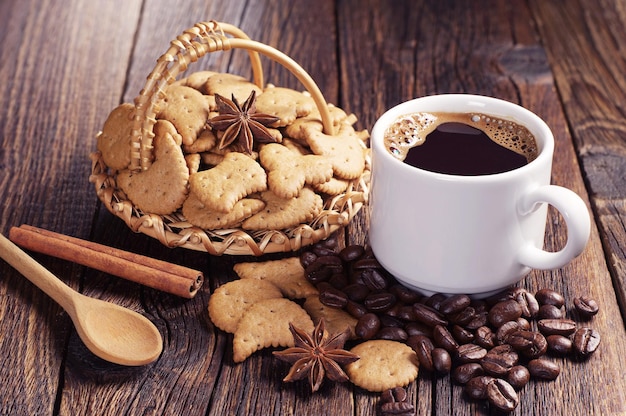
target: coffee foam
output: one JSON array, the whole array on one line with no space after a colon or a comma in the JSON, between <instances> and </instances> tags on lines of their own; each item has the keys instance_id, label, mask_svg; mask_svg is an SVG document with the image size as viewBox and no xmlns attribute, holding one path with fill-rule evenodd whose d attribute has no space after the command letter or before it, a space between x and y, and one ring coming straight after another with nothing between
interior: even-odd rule
<instances>
[{"instance_id":1,"label":"coffee foam","mask_svg":"<svg viewBox=\"0 0 626 416\"><path fill-rule=\"evenodd\" d=\"M537 157L538 151L535 138L527 128L513 121L481 113L470 113L418 112L400 116L387 128L384 138L385 148L395 157L400 160L404 160L409 150L424 143L427 136L443 123L462 123L481 130L494 142L508 149L524 156L529 163Z\"/></svg>"}]
</instances>

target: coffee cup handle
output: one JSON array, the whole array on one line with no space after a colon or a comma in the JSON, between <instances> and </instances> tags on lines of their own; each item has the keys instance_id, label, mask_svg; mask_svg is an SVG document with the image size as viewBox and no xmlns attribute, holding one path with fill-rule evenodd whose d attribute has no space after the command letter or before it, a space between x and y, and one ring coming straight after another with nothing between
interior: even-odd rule
<instances>
[{"instance_id":1,"label":"coffee cup handle","mask_svg":"<svg viewBox=\"0 0 626 416\"><path fill-rule=\"evenodd\" d=\"M559 252L549 252L537 247L530 242L521 249L518 258L520 263L533 269L546 270L560 268L582 253L587 243L590 233L590 216L586 204L577 194L570 190L556 185L543 185L525 194L520 200L519 207L522 214L529 214L539 203L547 203L555 207L566 221L568 237L566 244Z\"/></svg>"}]
</instances>

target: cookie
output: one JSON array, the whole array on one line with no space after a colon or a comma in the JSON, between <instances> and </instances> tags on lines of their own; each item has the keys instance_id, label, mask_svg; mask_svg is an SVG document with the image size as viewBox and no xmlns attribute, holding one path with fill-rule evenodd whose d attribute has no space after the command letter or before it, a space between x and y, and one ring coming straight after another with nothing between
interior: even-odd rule
<instances>
[{"instance_id":1,"label":"cookie","mask_svg":"<svg viewBox=\"0 0 626 416\"><path fill-rule=\"evenodd\" d=\"M103 160L108 167L115 170L122 170L127 168L130 163L130 146L133 120L135 112L135 105L128 103L124 103L112 110L104 124L102 132L97 136L97 149L101 152Z\"/></svg>"},{"instance_id":2,"label":"cookie","mask_svg":"<svg viewBox=\"0 0 626 416\"><path fill-rule=\"evenodd\" d=\"M239 200L229 212L225 213L213 211L207 208L192 192L182 205L182 213L189 223L198 227L209 230L234 228L240 225L247 218L264 208L265 203L259 199L245 198Z\"/></svg>"},{"instance_id":3,"label":"cookie","mask_svg":"<svg viewBox=\"0 0 626 416\"><path fill-rule=\"evenodd\" d=\"M245 311L254 304L262 300L282 298L282 294L278 288L269 282L245 280L234 280L219 287L213 292L209 300L208 307L209 315L213 324L222 330L229 333L235 333L237 326Z\"/></svg>"},{"instance_id":4,"label":"cookie","mask_svg":"<svg viewBox=\"0 0 626 416\"><path fill-rule=\"evenodd\" d=\"M205 86L207 80L212 76L217 74L217 72L205 70L206 71L199 71L192 73L184 79L183 85L193 88L203 93L207 93Z\"/></svg>"},{"instance_id":5,"label":"cookie","mask_svg":"<svg viewBox=\"0 0 626 416\"><path fill-rule=\"evenodd\" d=\"M266 172L255 160L244 154L236 152L232 152L225 155L223 161L213 168L193 174L189 179L190 189L209 209L224 213L230 212L238 200L252 193L263 191L267 188Z\"/></svg>"},{"instance_id":6,"label":"cookie","mask_svg":"<svg viewBox=\"0 0 626 416\"><path fill-rule=\"evenodd\" d=\"M270 191L262 192L261 197L266 203L266 207L261 211L243 222L242 227L247 230L267 230L265 229L280 230L290 228L310 221L317 216L323 207L323 202L322 198L308 187L304 187L300 192L298 196L287 199L281 198Z\"/></svg>"},{"instance_id":7,"label":"cookie","mask_svg":"<svg viewBox=\"0 0 626 416\"><path fill-rule=\"evenodd\" d=\"M263 93L256 99L256 108L258 112L273 115L280 119L273 125L280 127L286 126L292 123L296 118L307 116L315 107L315 102L311 97L295 90L287 88L277 87L270 87L265 89Z\"/></svg>"},{"instance_id":8,"label":"cookie","mask_svg":"<svg viewBox=\"0 0 626 416\"><path fill-rule=\"evenodd\" d=\"M207 152L215 148L217 142L217 138L214 132L210 129L206 129L201 132L193 143L188 145L183 145L183 150L187 153L198 153Z\"/></svg>"},{"instance_id":9,"label":"cookie","mask_svg":"<svg viewBox=\"0 0 626 416\"><path fill-rule=\"evenodd\" d=\"M349 328L350 334L350 339L357 339L355 329L358 320L342 309L332 307L324 305L319 299L318 295L307 296L303 307L311 317L315 325L322 319L324 319L326 327L329 333L333 334L337 333L341 333L347 328Z\"/></svg>"},{"instance_id":10,"label":"cookie","mask_svg":"<svg viewBox=\"0 0 626 416\"><path fill-rule=\"evenodd\" d=\"M312 186L315 191L326 194L334 196L338 195L346 191L351 181L345 179L341 179L333 177L328 181L324 183L317 184Z\"/></svg>"},{"instance_id":11,"label":"cookie","mask_svg":"<svg viewBox=\"0 0 626 416\"><path fill-rule=\"evenodd\" d=\"M236 328L233 340L233 361L241 362L258 350L269 347L294 347L294 339L289 327L290 323L310 334L314 329L313 322L305 310L296 303L284 298L261 300L250 306L244 313Z\"/></svg>"},{"instance_id":12,"label":"cookie","mask_svg":"<svg viewBox=\"0 0 626 416\"><path fill-rule=\"evenodd\" d=\"M167 133L171 134L176 144L180 146L182 143L182 137L177 131L175 126L170 122L166 120L160 119L162 120L157 120L153 128L153 131L156 136L162 136Z\"/></svg>"},{"instance_id":13,"label":"cookie","mask_svg":"<svg viewBox=\"0 0 626 416\"><path fill-rule=\"evenodd\" d=\"M124 192L137 208L147 213L166 215L172 213L181 207L187 196L187 189L189 176L189 170L181 149L169 133L162 136L155 136L153 143L155 159L147 171L133 172L126 170L119 172L117 179L117 184Z\"/></svg>"},{"instance_id":14,"label":"cookie","mask_svg":"<svg viewBox=\"0 0 626 416\"><path fill-rule=\"evenodd\" d=\"M233 265L234 270L241 279L255 279L269 281L279 288L285 297L292 299L305 298L309 296L318 294L318 290L307 280L302 266L298 257L291 257L278 260L273 260L261 262L244 262Z\"/></svg>"},{"instance_id":15,"label":"cookie","mask_svg":"<svg viewBox=\"0 0 626 416\"><path fill-rule=\"evenodd\" d=\"M250 95L252 91L256 92L257 98L262 94L262 90L258 86L241 76L225 73L218 73L208 78L205 84L204 88L207 94L213 95L218 94L229 99L234 95L238 102L243 103Z\"/></svg>"},{"instance_id":16,"label":"cookie","mask_svg":"<svg viewBox=\"0 0 626 416\"><path fill-rule=\"evenodd\" d=\"M192 144L197 138L199 133L203 130L209 115L209 105L206 97L200 92L190 87L179 85L171 85L166 88L163 106L162 110L157 115L157 119L164 119L171 122L182 137L183 144L188 145Z\"/></svg>"},{"instance_id":17,"label":"cookie","mask_svg":"<svg viewBox=\"0 0 626 416\"><path fill-rule=\"evenodd\" d=\"M406 386L417 378L419 365L416 354L412 348L403 343L389 340L370 340L357 345L349 351L358 355L361 359L347 365L345 369L352 383L364 389L374 392L380 392L397 387Z\"/></svg>"},{"instance_id":18,"label":"cookie","mask_svg":"<svg viewBox=\"0 0 626 416\"><path fill-rule=\"evenodd\" d=\"M268 171L268 184L269 188L273 193L282 198L291 198L297 196L305 184L316 185L327 182L333 176L333 167L330 161L324 156L310 155L301 155L280 144L268 144L263 146L259 153L261 165Z\"/></svg>"}]
</instances>

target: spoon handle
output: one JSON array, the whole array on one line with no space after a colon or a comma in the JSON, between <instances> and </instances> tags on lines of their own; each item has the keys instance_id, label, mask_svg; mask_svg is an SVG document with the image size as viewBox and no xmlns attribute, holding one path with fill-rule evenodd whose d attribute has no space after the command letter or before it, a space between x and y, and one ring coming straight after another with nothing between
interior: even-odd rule
<instances>
[{"instance_id":1,"label":"spoon handle","mask_svg":"<svg viewBox=\"0 0 626 416\"><path fill-rule=\"evenodd\" d=\"M0 257L18 271L25 277L53 299L59 304L73 317L74 312L74 300L73 296L75 292L44 267L27 254L7 238L0 233Z\"/></svg>"}]
</instances>

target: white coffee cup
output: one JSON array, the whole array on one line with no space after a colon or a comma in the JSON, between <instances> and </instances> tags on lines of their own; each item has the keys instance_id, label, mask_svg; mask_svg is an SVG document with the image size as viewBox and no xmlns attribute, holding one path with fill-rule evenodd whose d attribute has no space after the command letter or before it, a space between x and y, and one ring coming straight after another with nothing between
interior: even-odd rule
<instances>
[{"instance_id":1,"label":"white coffee cup","mask_svg":"<svg viewBox=\"0 0 626 416\"><path fill-rule=\"evenodd\" d=\"M445 94L418 98L395 106L378 119L371 133L372 163L371 194L369 204L370 222L368 240L378 261L401 283L423 293L465 293L480 297L488 296L519 281L533 269L555 269L564 266L584 250L590 234L590 216L584 201L571 190L550 184L554 137L546 123L533 113L513 103L489 97L461 94ZM384 142L385 130L400 116L418 112L481 113L513 121L526 127L535 137L538 149L538 157L522 167L502 173L477 176L465 176L437 173L414 167L392 156ZM566 221L568 237L566 245L558 252L543 251L543 246L548 204L554 206Z\"/></svg>"}]
</instances>

